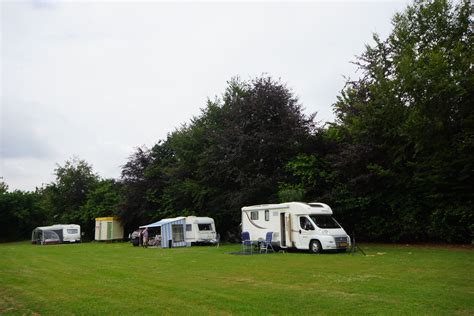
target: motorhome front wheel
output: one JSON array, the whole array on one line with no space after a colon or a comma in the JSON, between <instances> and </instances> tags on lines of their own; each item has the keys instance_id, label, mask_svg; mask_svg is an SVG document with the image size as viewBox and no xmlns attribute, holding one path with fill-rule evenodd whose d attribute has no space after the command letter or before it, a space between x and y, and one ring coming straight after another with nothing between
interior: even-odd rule
<instances>
[{"instance_id":1,"label":"motorhome front wheel","mask_svg":"<svg viewBox=\"0 0 474 316\"><path fill-rule=\"evenodd\" d=\"M317 240L312 240L310 243L310 247L309 247L311 252L314 253L320 253L322 249L321 243Z\"/></svg>"}]
</instances>

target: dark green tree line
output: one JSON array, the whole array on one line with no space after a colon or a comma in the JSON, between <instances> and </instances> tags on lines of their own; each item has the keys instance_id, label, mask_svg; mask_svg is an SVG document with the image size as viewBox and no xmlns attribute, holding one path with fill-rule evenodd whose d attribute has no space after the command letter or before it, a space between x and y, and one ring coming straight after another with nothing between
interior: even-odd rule
<instances>
[{"instance_id":1,"label":"dark green tree line","mask_svg":"<svg viewBox=\"0 0 474 316\"><path fill-rule=\"evenodd\" d=\"M121 186L117 181L109 179L100 179L93 171L92 166L83 160L74 158L61 165L57 165L55 172L56 177L54 181L32 192L25 192L18 190L8 192L6 184L2 183L0 187L0 241L28 239L34 227L72 223L79 224L83 233L83 240L92 240L93 238L96 217L118 215L122 202Z\"/></svg>"},{"instance_id":2,"label":"dark green tree line","mask_svg":"<svg viewBox=\"0 0 474 316\"><path fill-rule=\"evenodd\" d=\"M12 192L8 192L8 186L4 183L0 181L0 241L21 240L29 237L33 228L37 226L37 223L40 223L46 220L46 214L40 205L41 197L37 192L25 192L18 190Z\"/></svg>"},{"instance_id":3,"label":"dark green tree line","mask_svg":"<svg viewBox=\"0 0 474 316\"><path fill-rule=\"evenodd\" d=\"M393 17L393 32L385 40L374 34L374 43L367 46L355 62L360 69L361 77L347 82L334 105L336 120L324 127L316 126L314 115L306 115L292 90L281 82L266 76L247 81L232 79L221 97L208 101L201 113L150 148L137 148L123 167L120 180L101 179L85 161L74 159L56 168L56 180L34 192L8 191L4 185L0 186L0 240L24 238L34 226L65 222L80 223L88 238L92 236L94 217L116 215L121 217L128 232L146 222L167 217L186 215L206 215L215 218L220 234L230 239L238 233L241 206L294 200L326 202L332 206L336 216L349 232L355 231L360 238L375 241L426 241L471 242L474 226L474 192L471 187L474 182L473 40L470 3L466 0L453 3L443 0L417 1Z\"/></svg>"},{"instance_id":4,"label":"dark green tree line","mask_svg":"<svg viewBox=\"0 0 474 316\"><path fill-rule=\"evenodd\" d=\"M466 1L454 5L446 1L417 1L404 12L393 18L394 30L385 41L374 35L375 46L368 46L357 62L363 73L362 78L348 83L335 106L337 121L326 131L338 145L338 149L330 159L338 176L338 181L344 186L342 198L335 194L335 200L344 201L344 196L349 196L344 208L359 220L366 238L385 240L425 240L470 241L472 229L473 192L470 188L473 182L474 156L473 72L472 65L473 56L472 31L469 23L470 3ZM364 202L358 207L351 207L357 205L355 199Z\"/></svg>"}]
</instances>

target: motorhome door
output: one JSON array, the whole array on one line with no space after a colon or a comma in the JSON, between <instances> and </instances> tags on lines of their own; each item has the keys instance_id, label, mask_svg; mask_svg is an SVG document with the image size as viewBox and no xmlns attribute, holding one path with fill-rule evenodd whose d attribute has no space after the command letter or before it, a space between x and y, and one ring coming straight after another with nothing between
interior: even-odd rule
<instances>
[{"instance_id":1,"label":"motorhome door","mask_svg":"<svg viewBox=\"0 0 474 316\"><path fill-rule=\"evenodd\" d=\"M283 247L287 247L286 232L286 224L285 213L280 213L280 246Z\"/></svg>"},{"instance_id":2,"label":"motorhome door","mask_svg":"<svg viewBox=\"0 0 474 316\"><path fill-rule=\"evenodd\" d=\"M286 231L285 226L286 228L285 221L285 213L280 213L280 246L282 247L286 247Z\"/></svg>"},{"instance_id":3,"label":"motorhome door","mask_svg":"<svg viewBox=\"0 0 474 316\"><path fill-rule=\"evenodd\" d=\"M280 247L284 248L291 247L292 247L292 237L290 233L291 229L290 214L288 213L280 213Z\"/></svg>"},{"instance_id":4,"label":"motorhome door","mask_svg":"<svg viewBox=\"0 0 474 316\"><path fill-rule=\"evenodd\" d=\"M293 232L293 239L297 248L300 249L309 249L309 244L315 228L306 215L297 216L297 223L294 225L296 229Z\"/></svg>"}]
</instances>

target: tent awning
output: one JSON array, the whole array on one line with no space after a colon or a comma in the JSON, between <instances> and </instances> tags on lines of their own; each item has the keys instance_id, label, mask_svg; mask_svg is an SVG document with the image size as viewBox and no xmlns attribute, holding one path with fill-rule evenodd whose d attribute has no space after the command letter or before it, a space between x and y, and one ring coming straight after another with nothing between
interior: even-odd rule
<instances>
[{"instance_id":1,"label":"tent awning","mask_svg":"<svg viewBox=\"0 0 474 316\"><path fill-rule=\"evenodd\" d=\"M177 218L173 218L163 219L157 222L146 225L143 225L138 228L146 228L161 227L162 225L178 221L186 218L184 217L175 217Z\"/></svg>"}]
</instances>

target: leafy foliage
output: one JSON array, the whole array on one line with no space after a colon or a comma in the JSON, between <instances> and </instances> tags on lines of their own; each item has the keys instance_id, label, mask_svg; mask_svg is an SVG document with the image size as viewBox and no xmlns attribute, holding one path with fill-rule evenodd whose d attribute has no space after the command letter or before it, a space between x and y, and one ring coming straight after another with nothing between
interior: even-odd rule
<instances>
[{"instance_id":1,"label":"leafy foliage","mask_svg":"<svg viewBox=\"0 0 474 316\"><path fill-rule=\"evenodd\" d=\"M0 190L0 241L8 241L28 238L31 233L32 229L45 220L45 214L40 206L40 200L41 196L37 193L33 192L24 192L17 190L10 192L6 191L7 186L2 181L2 186L4 189Z\"/></svg>"}]
</instances>

